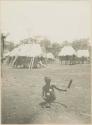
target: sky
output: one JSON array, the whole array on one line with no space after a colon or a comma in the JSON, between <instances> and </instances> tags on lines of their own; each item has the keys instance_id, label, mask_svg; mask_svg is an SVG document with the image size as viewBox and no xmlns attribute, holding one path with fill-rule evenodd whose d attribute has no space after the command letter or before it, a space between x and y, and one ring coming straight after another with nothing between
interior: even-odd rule
<instances>
[{"instance_id":1,"label":"sky","mask_svg":"<svg viewBox=\"0 0 92 125\"><path fill-rule=\"evenodd\" d=\"M1 31L5 33L9 33L7 40L14 42L18 42L23 39L34 36L38 36L38 35L46 37L52 41L53 42L61 42L66 40L70 42L77 39L85 38L89 38L90 36L90 27L91 23L90 16L90 2L88 1L44 1L10 1L6 0L8 1L1 1L1 15L0 13L1 21Z\"/></svg>"}]
</instances>

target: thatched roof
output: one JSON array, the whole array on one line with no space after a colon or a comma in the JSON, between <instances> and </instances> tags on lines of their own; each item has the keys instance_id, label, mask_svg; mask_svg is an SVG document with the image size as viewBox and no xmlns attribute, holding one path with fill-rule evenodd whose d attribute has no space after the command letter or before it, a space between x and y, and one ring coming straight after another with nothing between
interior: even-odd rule
<instances>
[{"instance_id":1,"label":"thatched roof","mask_svg":"<svg viewBox=\"0 0 92 125\"><path fill-rule=\"evenodd\" d=\"M34 57L41 56L42 54L42 50L39 44L23 44L14 49L9 53L9 56L21 56Z\"/></svg>"},{"instance_id":2,"label":"thatched roof","mask_svg":"<svg viewBox=\"0 0 92 125\"><path fill-rule=\"evenodd\" d=\"M71 56L72 55L76 55L76 52L72 46L64 46L61 50L59 54L59 56L67 56L67 55Z\"/></svg>"},{"instance_id":3,"label":"thatched roof","mask_svg":"<svg viewBox=\"0 0 92 125\"><path fill-rule=\"evenodd\" d=\"M87 50L78 50L77 53L77 57L89 57L89 51Z\"/></svg>"},{"instance_id":4,"label":"thatched roof","mask_svg":"<svg viewBox=\"0 0 92 125\"><path fill-rule=\"evenodd\" d=\"M47 58L50 59L54 59L54 55L51 53L47 53Z\"/></svg>"}]
</instances>

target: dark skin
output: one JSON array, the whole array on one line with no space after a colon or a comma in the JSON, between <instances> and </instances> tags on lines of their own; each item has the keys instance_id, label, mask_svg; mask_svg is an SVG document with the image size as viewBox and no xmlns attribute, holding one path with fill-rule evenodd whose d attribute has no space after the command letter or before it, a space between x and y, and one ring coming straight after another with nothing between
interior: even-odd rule
<instances>
[{"instance_id":1,"label":"dark skin","mask_svg":"<svg viewBox=\"0 0 92 125\"><path fill-rule=\"evenodd\" d=\"M61 89L57 87L54 85L50 85L50 81L52 80L45 80L46 84L43 88L42 95L43 99L47 102L51 102L50 103L52 102L56 99L54 91L54 89L65 92L68 90ZM48 97L47 94L48 93L50 92L51 94L52 95ZM51 89L51 93L50 91Z\"/></svg>"},{"instance_id":2,"label":"dark skin","mask_svg":"<svg viewBox=\"0 0 92 125\"><path fill-rule=\"evenodd\" d=\"M58 88L54 85L49 86L51 85L50 84L46 84L43 88L42 96L45 96L45 93L48 92L50 87L51 87L54 92L54 89L58 89L57 90L66 92L68 90L65 90Z\"/></svg>"},{"instance_id":3,"label":"dark skin","mask_svg":"<svg viewBox=\"0 0 92 125\"><path fill-rule=\"evenodd\" d=\"M50 85L51 79L49 77L45 77L44 79L46 84L44 85L42 89L43 91L42 92L42 96L45 101L41 103L40 104L43 109L45 105L47 108L50 108L51 103L57 103L62 105L66 108L68 107L66 105L61 103L55 102L56 98L55 94L54 89L65 92L68 90L66 89L61 89L57 87L54 85ZM71 88L70 87L72 83L72 78L69 83L67 88Z\"/></svg>"}]
</instances>

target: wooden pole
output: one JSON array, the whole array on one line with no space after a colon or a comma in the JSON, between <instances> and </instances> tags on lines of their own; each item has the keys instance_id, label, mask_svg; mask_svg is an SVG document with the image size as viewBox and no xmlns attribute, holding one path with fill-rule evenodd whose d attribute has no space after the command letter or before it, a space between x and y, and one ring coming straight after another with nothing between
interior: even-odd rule
<instances>
[{"instance_id":1,"label":"wooden pole","mask_svg":"<svg viewBox=\"0 0 92 125\"><path fill-rule=\"evenodd\" d=\"M11 65L14 59L12 58L14 57L9 57L11 58L10 61L9 65Z\"/></svg>"},{"instance_id":2,"label":"wooden pole","mask_svg":"<svg viewBox=\"0 0 92 125\"><path fill-rule=\"evenodd\" d=\"M31 70L33 67L34 61L34 57L33 56L32 61Z\"/></svg>"},{"instance_id":3,"label":"wooden pole","mask_svg":"<svg viewBox=\"0 0 92 125\"><path fill-rule=\"evenodd\" d=\"M30 70L32 59L30 59L29 67L29 71Z\"/></svg>"},{"instance_id":4,"label":"wooden pole","mask_svg":"<svg viewBox=\"0 0 92 125\"><path fill-rule=\"evenodd\" d=\"M16 56L12 63L12 67L13 66L18 57Z\"/></svg>"}]
</instances>

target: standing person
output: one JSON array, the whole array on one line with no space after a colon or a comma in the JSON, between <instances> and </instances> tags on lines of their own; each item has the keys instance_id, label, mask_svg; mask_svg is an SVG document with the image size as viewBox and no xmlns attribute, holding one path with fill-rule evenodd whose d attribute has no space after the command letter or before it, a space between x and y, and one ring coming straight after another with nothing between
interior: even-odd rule
<instances>
[{"instance_id":1,"label":"standing person","mask_svg":"<svg viewBox=\"0 0 92 125\"><path fill-rule=\"evenodd\" d=\"M47 77L44 78L46 84L43 86L42 91L42 96L45 101L45 103L46 107L50 108L50 104L53 102L55 101L53 100L56 100L55 92L54 89L58 89L57 90L66 92L68 90L65 90L58 88L54 85L49 84L51 83L51 78Z\"/></svg>"}]
</instances>

